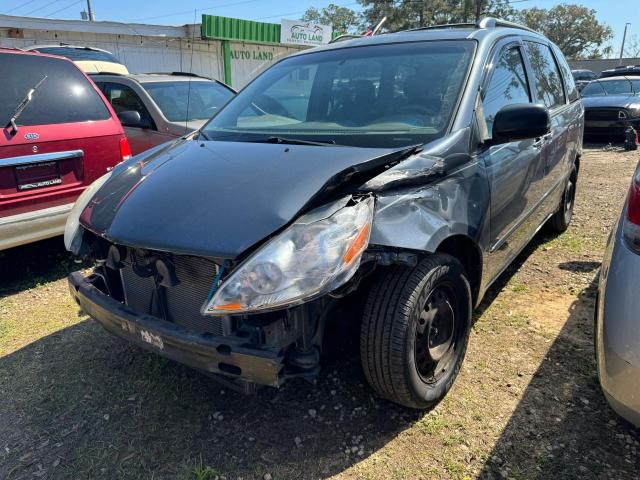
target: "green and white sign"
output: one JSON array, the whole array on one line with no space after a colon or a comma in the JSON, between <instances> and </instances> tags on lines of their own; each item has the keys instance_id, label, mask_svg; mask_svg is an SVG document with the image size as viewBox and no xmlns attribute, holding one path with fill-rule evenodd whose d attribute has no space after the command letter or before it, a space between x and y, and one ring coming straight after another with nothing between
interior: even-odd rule
<instances>
[{"instance_id":1,"label":"green and white sign","mask_svg":"<svg viewBox=\"0 0 640 480\"><path fill-rule=\"evenodd\" d=\"M332 27L325 25L306 23L301 21L282 19L281 24L281 33L280 42L284 44L315 46L323 45L329 43L332 37Z\"/></svg>"}]
</instances>

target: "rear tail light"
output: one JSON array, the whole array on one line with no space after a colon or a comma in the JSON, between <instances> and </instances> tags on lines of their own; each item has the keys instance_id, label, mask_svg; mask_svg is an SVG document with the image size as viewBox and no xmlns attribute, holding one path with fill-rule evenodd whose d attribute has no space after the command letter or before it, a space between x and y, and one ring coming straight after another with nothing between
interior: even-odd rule
<instances>
[{"instance_id":1,"label":"rear tail light","mask_svg":"<svg viewBox=\"0 0 640 480\"><path fill-rule=\"evenodd\" d=\"M627 246L635 252L640 254L640 169L638 169L634 175L629 192L627 200L626 213L623 223L623 237L627 244Z\"/></svg>"},{"instance_id":2,"label":"rear tail light","mask_svg":"<svg viewBox=\"0 0 640 480\"><path fill-rule=\"evenodd\" d=\"M129 159L132 155L131 148L127 138L125 137L124 137L119 140L120 156L122 161Z\"/></svg>"}]
</instances>

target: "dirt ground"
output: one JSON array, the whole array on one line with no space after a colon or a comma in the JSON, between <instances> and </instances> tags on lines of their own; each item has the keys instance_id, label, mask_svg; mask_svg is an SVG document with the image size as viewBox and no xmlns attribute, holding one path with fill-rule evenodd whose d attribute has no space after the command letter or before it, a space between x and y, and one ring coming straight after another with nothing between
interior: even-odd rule
<instances>
[{"instance_id":1,"label":"dirt ground","mask_svg":"<svg viewBox=\"0 0 640 480\"><path fill-rule=\"evenodd\" d=\"M582 158L575 218L569 231L556 238L540 234L490 291L477 314L464 367L449 396L432 411L420 413L405 410L378 398L367 387L354 349L345 348L330 355L316 386L294 381L279 391L269 389L249 397L224 389L205 376L116 339L81 314L69 297L64 276L75 266L63 251L61 238L4 252L0 263L0 479L52 478L235 479L381 478L640 479L640 434L608 408L598 385L592 343L594 294L598 271L606 239L623 201L639 154L592 147Z\"/></svg>"}]
</instances>

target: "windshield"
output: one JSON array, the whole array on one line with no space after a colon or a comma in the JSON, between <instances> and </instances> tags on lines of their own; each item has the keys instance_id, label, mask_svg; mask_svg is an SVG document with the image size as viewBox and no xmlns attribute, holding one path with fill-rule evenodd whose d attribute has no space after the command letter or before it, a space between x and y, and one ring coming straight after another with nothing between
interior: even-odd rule
<instances>
[{"instance_id":1,"label":"windshield","mask_svg":"<svg viewBox=\"0 0 640 480\"><path fill-rule=\"evenodd\" d=\"M42 47L37 49L38 52L55 55L63 56L74 61L84 61L89 60L119 63L119 60L109 52L82 48L66 47Z\"/></svg>"},{"instance_id":2,"label":"windshield","mask_svg":"<svg viewBox=\"0 0 640 480\"><path fill-rule=\"evenodd\" d=\"M169 121L180 122L209 119L223 105L234 96L234 92L226 87L214 81L180 81L176 82L151 82L142 84L144 88L154 100L164 115Z\"/></svg>"},{"instance_id":3,"label":"windshield","mask_svg":"<svg viewBox=\"0 0 640 480\"><path fill-rule=\"evenodd\" d=\"M204 128L205 136L213 140L262 141L275 136L356 146L391 147L425 143L443 134L448 126L467 74L475 45L474 41L439 41L435 42L418 42L337 49L291 57L280 62L265 72L245 88L217 115Z\"/></svg>"},{"instance_id":4,"label":"windshield","mask_svg":"<svg viewBox=\"0 0 640 480\"><path fill-rule=\"evenodd\" d=\"M582 96L624 95L637 95L640 91L640 79L619 79L621 80L595 81L588 84L582 91Z\"/></svg>"}]
</instances>

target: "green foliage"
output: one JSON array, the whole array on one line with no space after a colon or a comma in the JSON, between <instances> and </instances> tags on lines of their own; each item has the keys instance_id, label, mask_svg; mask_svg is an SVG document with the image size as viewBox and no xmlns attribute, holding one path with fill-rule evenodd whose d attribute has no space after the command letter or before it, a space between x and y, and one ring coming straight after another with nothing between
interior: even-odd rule
<instances>
[{"instance_id":1,"label":"green foliage","mask_svg":"<svg viewBox=\"0 0 640 480\"><path fill-rule=\"evenodd\" d=\"M300 20L307 22L317 23L325 25L331 25L335 35L340 35L348 33L359 33L362 29L362 18L353 10L330 3L327 7L320 9L313 7L308 8Z\"/></svg>"},{"instance_id":2,"label":"green foliage","mask_svg":"<svg viewBox=\"0 0 640 480\"><path fill-rule=\"evenodd\" d=\"M358 0L364 9L363 14L368 25L376 25L384 16L388 17L384 27L386 31L394 31L431 25L450 23L458 23L475 22L477 17L488 16L494 16L507 19L513 18L516 11L510 4L508 0L376 0Z\"/></svg>"},{"instance_id":3,"label":"green foliage","mask_svg":"<svg viewBox=\"0 0 640 480\"><path fill-rule=\"evenodd\" d=\"M561 4L549 9L545 9L536 7L519 11L516 17L518 21L543 34L558 45L567 58L599 58L611 54L611 46L605 44L614 36L611 27L598 21L596 11L580 5L570 4Z\"/></svg>"}]
</instances>

